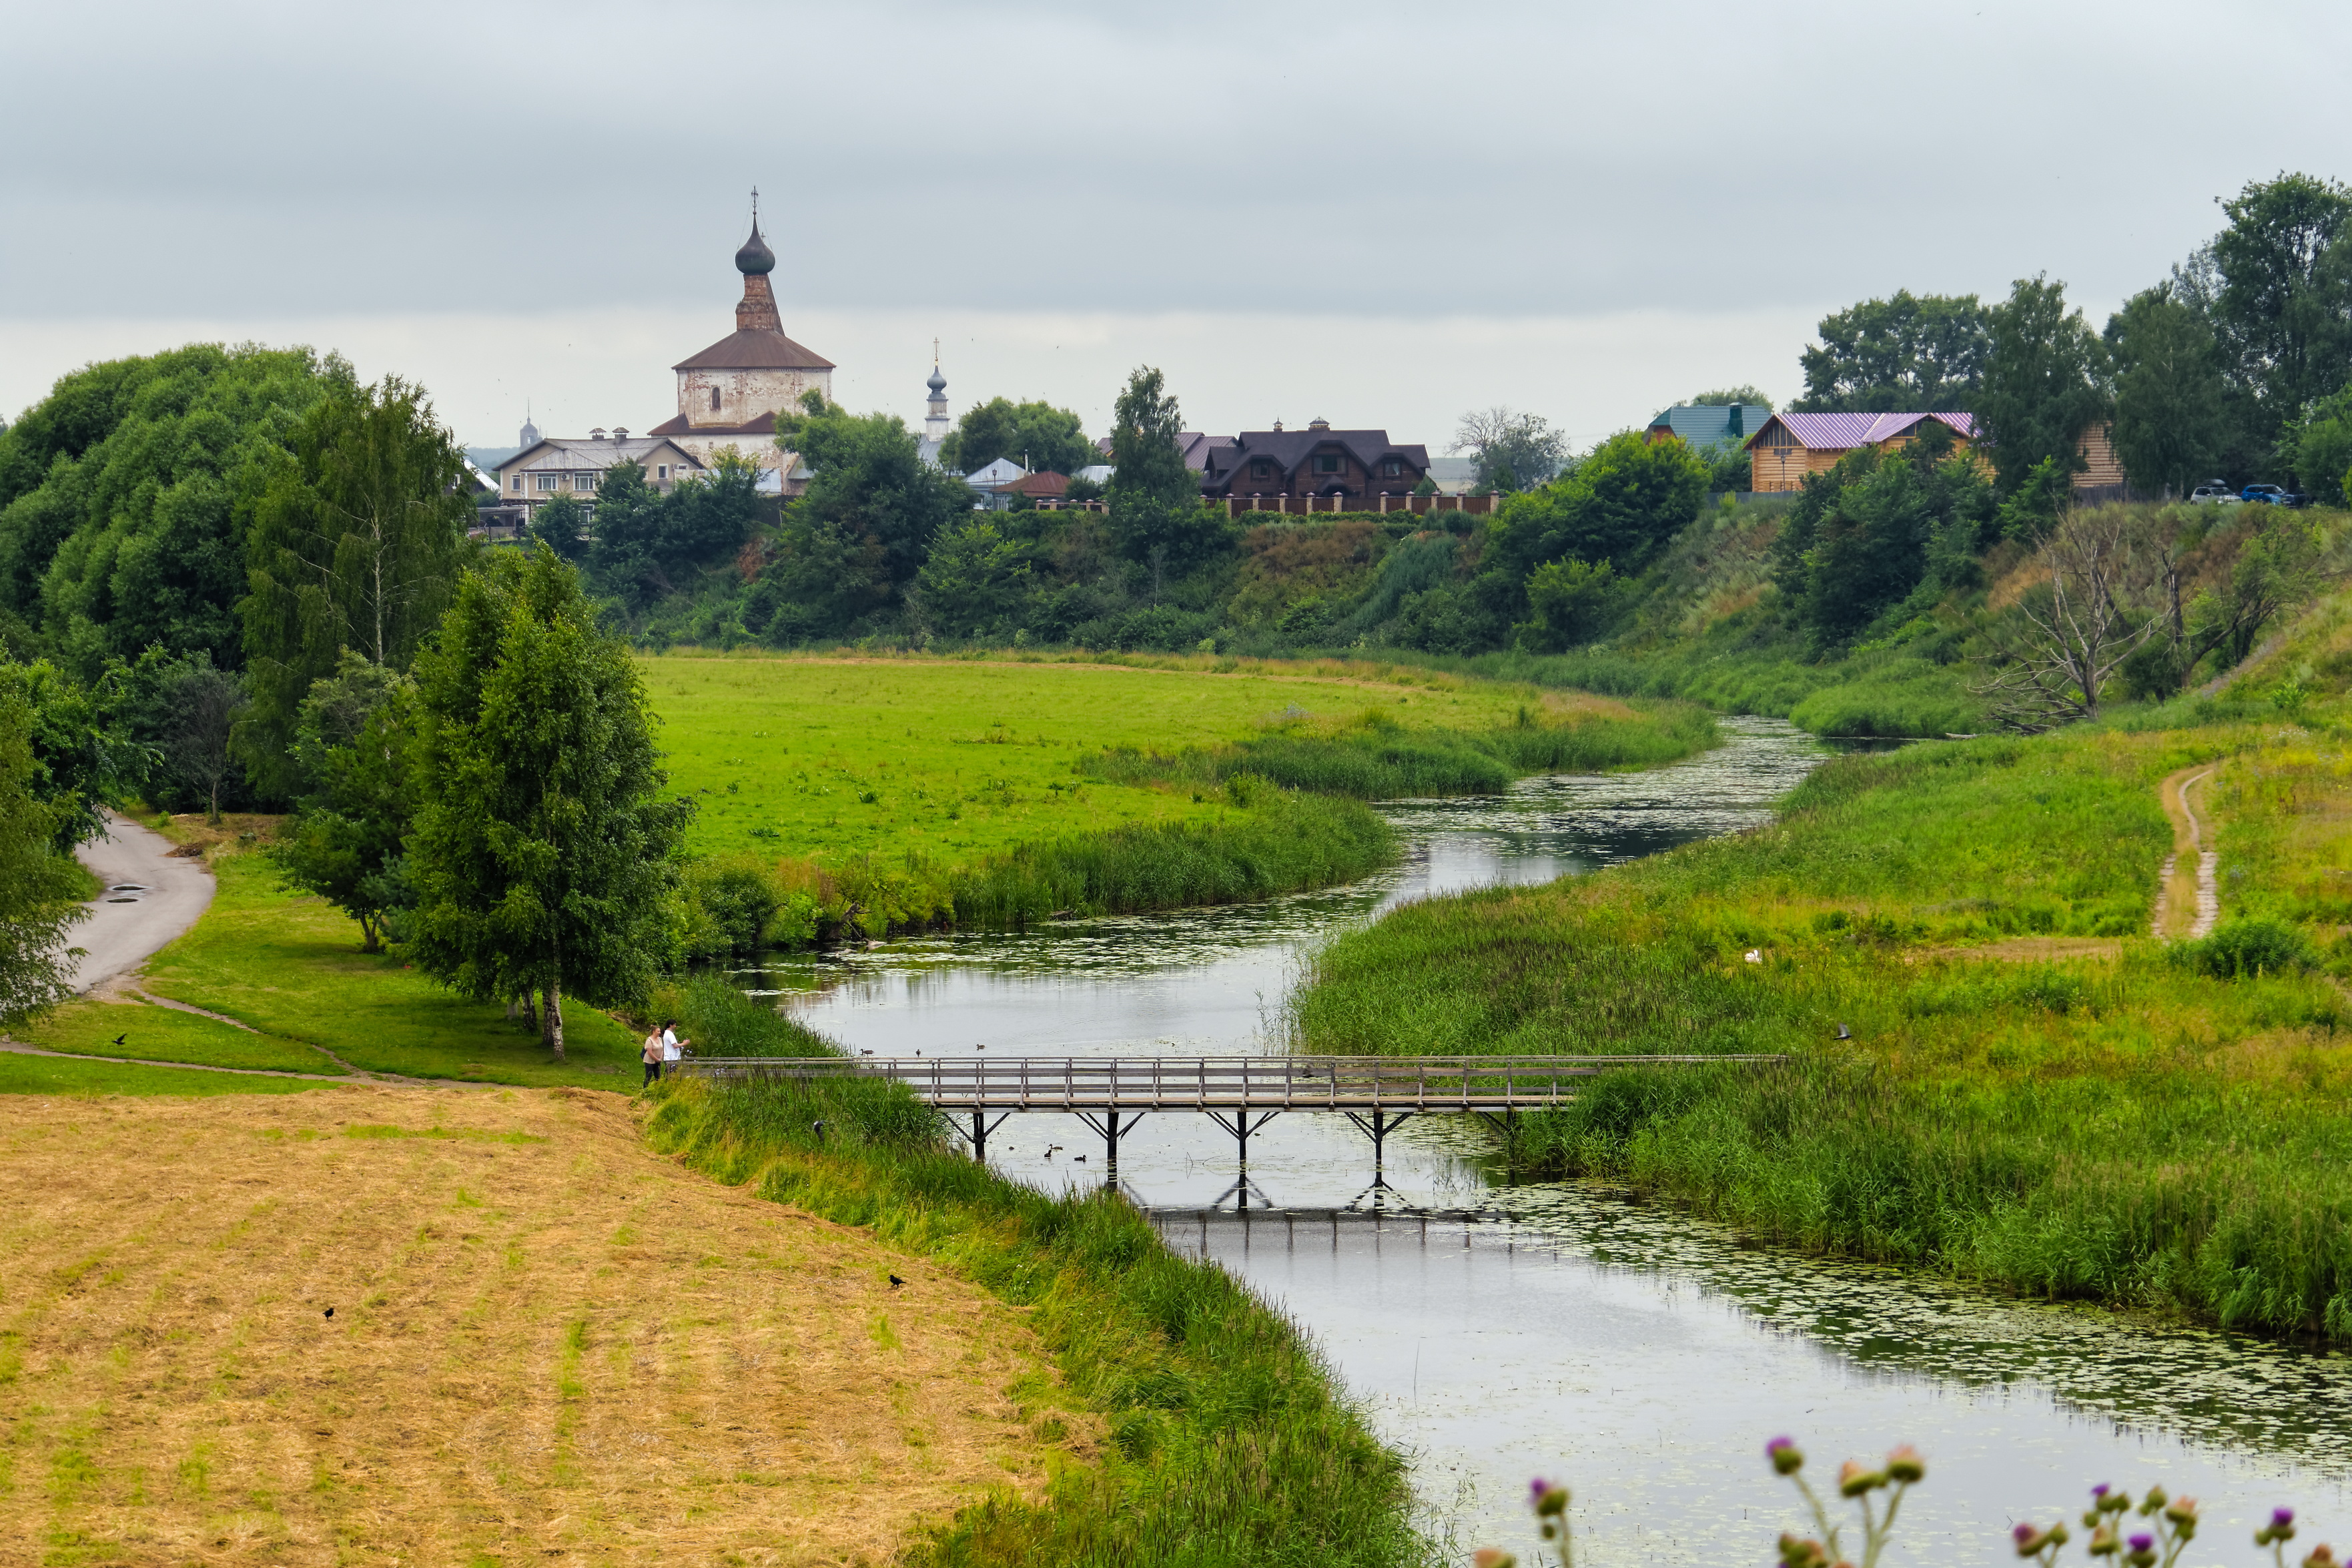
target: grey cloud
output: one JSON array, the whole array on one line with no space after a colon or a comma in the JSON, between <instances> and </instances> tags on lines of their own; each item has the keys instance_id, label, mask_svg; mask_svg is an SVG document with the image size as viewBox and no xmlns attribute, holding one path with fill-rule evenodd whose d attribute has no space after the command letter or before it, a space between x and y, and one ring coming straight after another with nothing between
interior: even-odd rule
<instances>
[{"instance_id":1,"label":"grey cloud","mask_svg":"<svg viewBox=\"0 0 2352 1568\"><path fill-rule=\"evenodd\" d=\"M86 11L53 6L15 24L0 126L16 155L0 173L0 311L19 315L215 311L520 310L679 303L723 282L750 184L765 191L789 308L874 309L920 300L968 309L1532 314L1819 304L1902 287L1992 290L2044 268L2097 300L2147 283L2217 225L2210 197L2285 166L2347 174L2345 122L2320 90L2239 98L2232 77L2274 67L2282 37L2305 59L2338 57L2352 30L2340 6L2285 5L2219 22L2210 8L1995 4L1974 8L1816 5L1793 26L1752 5L918 6L120 6L95 35Z\"/></svg>"}]
</instances>

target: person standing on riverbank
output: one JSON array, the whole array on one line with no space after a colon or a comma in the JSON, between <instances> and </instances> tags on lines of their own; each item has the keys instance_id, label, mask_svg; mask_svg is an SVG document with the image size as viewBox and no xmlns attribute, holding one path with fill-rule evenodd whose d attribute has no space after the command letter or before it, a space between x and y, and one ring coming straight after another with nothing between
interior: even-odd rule
<instances>
[{"instance_id":1,"label":"person standing on riverbank","mask_svg":"<svg viewBox=\"0 0 2352 1568\"><path fill-rule=\"evenodd\" d=\"M656 1029L646 1037L642 1046L641 1058L645 1071L641 1088L649 1087L661 1077L665 1050L662 1030Z\"/></svg>"}]
</instances>

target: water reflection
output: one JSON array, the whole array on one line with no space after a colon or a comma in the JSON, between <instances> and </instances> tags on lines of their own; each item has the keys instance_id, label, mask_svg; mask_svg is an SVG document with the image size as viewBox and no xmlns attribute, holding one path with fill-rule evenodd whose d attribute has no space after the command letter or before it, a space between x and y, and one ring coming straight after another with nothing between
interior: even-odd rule
<instances>
[{"instance_id":1,"label":"water reflection","mask_svg":"<svg viewBox=\"0 0 2352 1568\"><path fill-rule=\"evenodd\" d=\"M1420 1491L1437 1527L1521 1546L1516 1497L1536 1468L1577 1483L1587 1563L1761 1560L1792 1512L1756 1456L1774 1430L1813 1436L1824 1455L1907 1438L1930 1452L1935 1474L1906 1508L1908 1551L1999 1561L2013 1518L2072 1504L2091 1479L2186 1487L2213 1503L2218 1555L2244 1519L2284 1498L2339 1514L2352 1452L2337 1413L2351 1384L2343 1357L1997 1300L1895 1273L1747 1247L1730 1231L1580 1184L1497 1184L1483 1131L1460 1118L1421 1118L1388 1139L1386 1170L1374 1172L1370 1142L1339 1116L1288 1113L1251 1135L1245 1172L1231 1138L1198 1114L1153 1113L1122 1141L1116 1178L1181 1244L1218 1259L1310 1327L1385 1434L1414 1454ZM1644 774L1527 780L1505 797L1385 805L1411 847L1401 867L1362 884L1241 908L1063 922L1030 937L928 937L783 963L738 975L849 1047L888 1054L1227 1054L1278 1047L1280 1005L1307 946L1402 901L1477 886L1541 882L1756 824L1827 752L1782 723L1735 719L1719 752ZM1070 1116L1014 1116L990 1137L992 1164L1049 1189L1106 1178L1102 1143Z\"/></svg>"}]
</instances>

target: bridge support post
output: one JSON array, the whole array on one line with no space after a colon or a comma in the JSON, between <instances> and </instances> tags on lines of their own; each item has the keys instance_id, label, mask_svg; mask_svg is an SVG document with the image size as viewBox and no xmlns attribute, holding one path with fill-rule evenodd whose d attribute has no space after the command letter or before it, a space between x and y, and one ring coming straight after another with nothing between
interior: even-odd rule
<instances>
[{"instance_id":1,"label":"bridge support post","mask_svg":"<svg viewBox=\"0 0 2352 1568\"><path fill-rule=\"evenodd\" d=\"M1238 1110L1229 1113L1212 1110L1207 1112L1219 1126L1236 1138L1240 1168L1245 1173L1247 1165L1247 1142L1251 1134L1281 1113L1279 1110L1269 1110L1254 1116L1248 1110Z\"/></svg>"},{"instance_id":2,"label":"bridge support post","mask_svg":"<svg viewBox=\"0 0 2352 1568\"><path fill-rule=\"evenodd\" d=\"M971 1113L971 1125L968 1131L954 1114L942 1112L943 1118L953 1131L971 1146L976 1163L984 1164L986 1160L986 1141L989 1133L1009 1115L1010 1111L1000 1113L992 1121L988 1119L984 1110L974 1109Z\"/></svg>"},{"instance_id":3,"label":"bridge support post","mask_svg":"<svg viewBox=\"0 0 2352 1568\"><path fill-rule=\"evenodd\" d=\"M1108 1179L1115 1184L1119 1142L1123 1136L1130 1133L1143 1113L1139 1110L1127 1111L1125 1127L1121 1125L1122 1111L1107 1109L1099 1113L1084 1110L1075 1112L1082 1121L1105 1140Z\"/></svg>"},{"instance_id":4,"label":"bridge support post","mask_svg":"<svg viewBox=\"0 0 2352 1568\"><path fill-rule=\"evenodd\" d=\"M1360 1114L1354 1111L1343 1112L1353 1124L1374 1142L1376 1173L1384 1168L1384 1139L1417 1113L1409 1110L1394 1111L1376 1107L1368 1113Z\"/></svg>"}]
</instances>

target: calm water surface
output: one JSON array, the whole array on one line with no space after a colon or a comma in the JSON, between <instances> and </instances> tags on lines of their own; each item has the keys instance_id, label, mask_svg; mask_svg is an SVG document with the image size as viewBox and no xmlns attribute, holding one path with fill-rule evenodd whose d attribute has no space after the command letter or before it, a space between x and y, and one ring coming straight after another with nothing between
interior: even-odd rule
<instances>
[{"instance_id":1,"label":"calm water surface","mask_svg":"<svg viewBox=\"0 0 2352 1568\"><path fill-rule=\"evenodd\" d=\"M1930 1456L1931 1479L1906 1506L1900 1560L2004 1562L2009 1524L2075 1508L2090 1482L2163 1483L2207 1500L2210 1521L2189 1562L2253 1561L2247 1533L2274 1501L2294 1502L2322 1539L2352 1516L2352 1367L2343 1356L1997 1299L1883 1270L1750 1247L1728 1230L1586 1182L1507 1185L1475 1128L1444 1117L1414 1121L1389 1141L1384 1181L1375 1182L1369 1142L1339 1117L1287 1114L1252 1136L1245 1176L1229 1138L1199 1114L1153 1113L1121 1146L1118 1178L1180 1248L1216 1259L1309 1328L1384 1435L1411 1455L1428 1527L1459 1544L1528 1545L1519 1501L1528 1474L1557 1475L1577 1489L1580 1557L1587 1564L1762 1563L1795 1512L1759 1458L1765 1438L1790 1430L1827 1465L1908 1439ZM1245 908L1063 923L1037 936L917 938L741 974L845 1045L882 1054L1228 1054L1280 1048L1282 1001L1310 946L1401 901L1471 887L1545 881L1768 820L1770 804L1829 752L1786 724L1733 719L1727 747L1690 762L1641 774L1528 779L1505 797L1383 806L1412 847L1399 868L1357 886ZM1008 1120L990 1140L992 1164L1048 1189L1106 1179L1101 1142L1074 1118L1038 1113Z\"/></svg>"}]
</instances>

